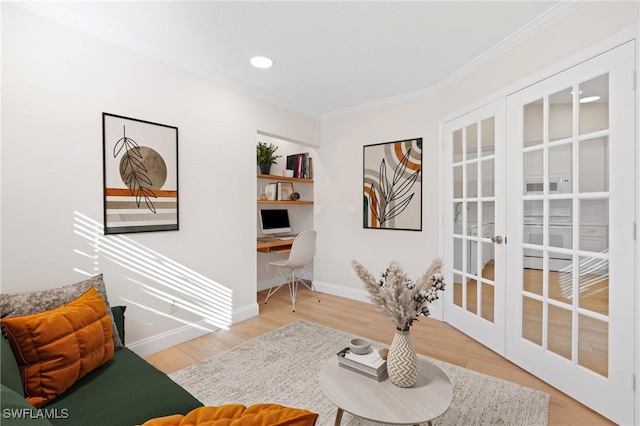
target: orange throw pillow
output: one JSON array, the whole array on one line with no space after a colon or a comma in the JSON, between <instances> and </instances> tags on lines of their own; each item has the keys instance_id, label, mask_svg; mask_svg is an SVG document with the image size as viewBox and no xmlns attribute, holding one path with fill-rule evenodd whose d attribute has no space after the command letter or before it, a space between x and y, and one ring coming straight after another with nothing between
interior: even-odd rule
<instances>
[{"instance_id":1,"label":"orange throw pillow","mask_svg":"<svg viewBox=\"0 0 640 426\"><path fill-rule=\"evenodd\" d=\"M156 418L146 422L141 426L270 426L314 426L319 415L308 410L293 408L277 404L255 404L248 407L238 404L225 404L227 405L198 407L185 415L175 415Z\"/></svg>"},{"instance_id":2,"label":"orange throw pillow","mask_svg":"<svg viewBox=\"0 0 640 426\"><path fill-rule=\"evenodd\" d=\"M39 408L67 390L79 379L97 367L110 360L114 353L111 318L107 312L107 307L95 288L92 287L79 297L60 307L37 314L1 319L20 370L27 401Z\"/></svg>"}]
</instances>

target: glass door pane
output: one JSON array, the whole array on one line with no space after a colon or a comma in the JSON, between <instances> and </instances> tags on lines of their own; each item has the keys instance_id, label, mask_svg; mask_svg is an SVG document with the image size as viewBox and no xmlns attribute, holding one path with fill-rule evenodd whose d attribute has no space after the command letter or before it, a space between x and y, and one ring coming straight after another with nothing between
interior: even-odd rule
<instances>
[{"instance_id":1,"label":"glass door pane","mask_svg":"<svg viewBox=\"0 0 640 426\"><path fill-rule=\"evenodd\" d=\"M505 217L504 198L504 188L498 185L504 182L505 152L505 105L502 99L446 122L444 126L444 166L446 171L443 191L445 198L444 249L445 279L452 281L452 290L444 293L444 319L450 324L498 353L504 353L504 261L505 252L501 237L496 240L496 229L504 230Z\"/></svg>"},{"instance_id":2,"label":"glass door pane","mask_svg":"<svg viewBox=\"0 0 640 426\"><path fill-rule=\"evenodd\" d=\"M576 84L545 96L541 101L523 106L523 159L522 178L525 183L522 196L523 210L523 274L522 291L524 304L522 314L523 337L568 360L574 360L575 353L582 358L581 366L605 375L608 367L602 363L608 360L606 345L599 344L597 357L585 349L597 334L599 343L608 333L606 317L608 310L608 197L608 109L601 103L596 107L585 107L582 101L585 91L599 94L601 99L607 99L606 83L608 79L605 74L594 80ZM582 137L574 129L584 133L595 131L600 133L597 138ZM598 257L581 256L584 251L598 252ZM533 125L537 136L542 136L541 142L531 137ZM572 325L578 314L582 317L577 327ZM576 260L579 274L573 274Z\"/></svg>"},{"instance_id":3,"label":"glass door pane","mask_svg":"<svg viewBox=\"0 0 640 426\"><path fill-rule=\"evenodd\" d=\"M583 82L579 86L579 104L580 124L579 131L580 135L609 129L609 74L605 74L599 77Z\"/></svg>"},{"instance_id":4,"label":"glass door pane","mask_svg":"<svg viewBox=\"0 0 640 426\"><path fill-rule=\"evenodd\" d=\"M493 240L495 216L495 117L490 117L455 129L452 133L452 158L455 163L452 168L453 196L452 212L453 220L454 281L454 304L469 313L485 321L493 322L495 317L494 261L495 253Z\"/></svg>"}]
</instances>

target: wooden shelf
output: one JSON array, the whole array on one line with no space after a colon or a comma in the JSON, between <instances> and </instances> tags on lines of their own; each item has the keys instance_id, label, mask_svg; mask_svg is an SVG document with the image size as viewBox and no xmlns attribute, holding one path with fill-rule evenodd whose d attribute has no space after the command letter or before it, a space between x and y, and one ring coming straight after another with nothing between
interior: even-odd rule
<instances>
[{"instance_id":1,"label":"wooden shelf","mask_svg":"<svg viewBox=\"0 0 640 426\"><path fill-rule=\"evenodd\" d=\"M313 204L313 201L303 201L297 200L299 201L291 200L257 200L258 205L259 204L294 204L305 205L309 205Z\"/></svg>"},{"instance_id":2,"label":"wooden shelf","mask_svg":"<svg viewBox=\"0 0 640 426\"><path fill-rule=\"evenodd\" d=\"M258 174L257 177L259 179L266 179L282 181L298 182L303 183L313 183L313 179L307 179L290 177L275 175Z\"/></svg>"}]
</instances>

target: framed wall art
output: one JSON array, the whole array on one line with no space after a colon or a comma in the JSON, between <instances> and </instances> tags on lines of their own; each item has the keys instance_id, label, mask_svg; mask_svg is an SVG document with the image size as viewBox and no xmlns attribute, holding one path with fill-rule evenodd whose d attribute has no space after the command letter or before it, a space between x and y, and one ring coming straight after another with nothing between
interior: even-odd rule
<instances>
[{"instance_id":1,"label":"framed wall art","mask_svg":"<svg viewBox=\"0 0 640 426\"><path fill-rule=\"evenodd\" d=\"M422 138L404 140L363 146L363 228L421 231L422 227Z\"/></svg>"},{"instance_id":2,"label":"framed wall art","mask_svg":"<svg viewBox=\"0 0 640 426\"><path fill-rule=\"evenodd\" d=\"M111 234L179 230L178 175L178 128L171 126L105 113L103 113L103 160L104 182L104 234Z\"/></svg>"}]
</instances>

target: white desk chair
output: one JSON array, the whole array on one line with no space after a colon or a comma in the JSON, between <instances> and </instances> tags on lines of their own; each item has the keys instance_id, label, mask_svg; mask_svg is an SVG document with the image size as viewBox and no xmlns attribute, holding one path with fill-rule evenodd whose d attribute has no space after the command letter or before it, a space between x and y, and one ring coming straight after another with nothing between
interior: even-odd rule
<instances>
[{"instance_id":1,"label":"white desk chair","mask_svg":"<svg viewBox=\"0 0 640 426\"><path fill-rule=\"evenodd\" d=\"M269 265L278 266L277 270L265 300L265 304L274 293L286 284L288 285L293 307L295 313L295 302L299 282L313 292L320 303L320 300L314 288L313 283L309 285L301 278L305 277L310 278L309 272L306 267L313 259L316 251L316 231L306 231L299 233L293 242L289 256L286 260L270 262ZM285 278L286 282L278 286L274 289L275 282L279 275ZM291 271L286 275L280 270L286 267ZM296 274L296 269L302 269L303 272L297 277Z\"/></svg>"}]
</instances>

